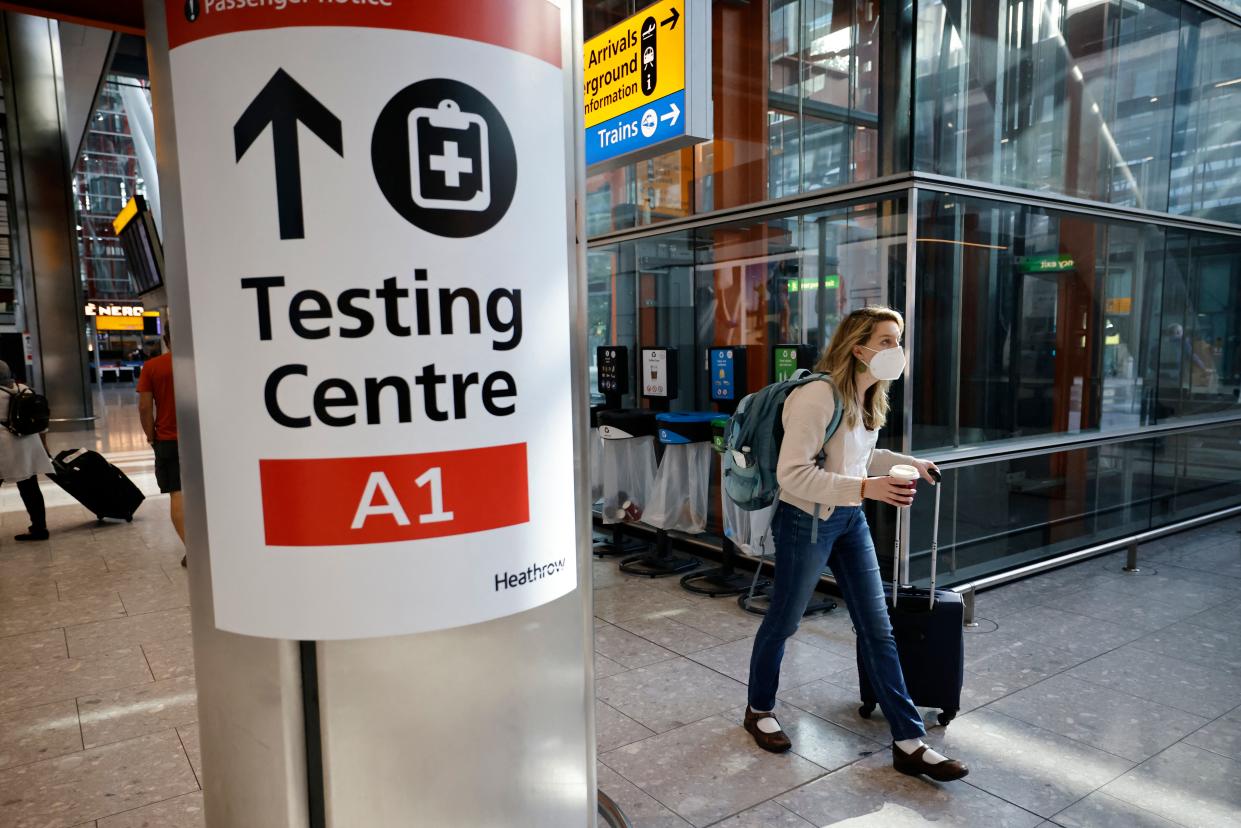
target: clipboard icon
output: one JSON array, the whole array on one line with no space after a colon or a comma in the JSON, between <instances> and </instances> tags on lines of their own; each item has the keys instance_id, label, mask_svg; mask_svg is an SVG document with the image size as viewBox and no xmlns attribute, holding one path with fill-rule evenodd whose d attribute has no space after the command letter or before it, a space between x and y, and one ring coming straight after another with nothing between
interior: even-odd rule
<instances>
[{"instance_id":1,"label":"clipboard icon","mask_svg":"<svg viewBox=\"0 0 1241 828\"><path fill-rule=\"evenodd\" d=\"M417 107L409 114L410 160L412 197L416 206L427 209L479 212L486 210L491 205L491 181L489 161L488 127L485 119L479 114L462 112L456 101L446 98L435 108Z\"/></svg>"}]
</instances>

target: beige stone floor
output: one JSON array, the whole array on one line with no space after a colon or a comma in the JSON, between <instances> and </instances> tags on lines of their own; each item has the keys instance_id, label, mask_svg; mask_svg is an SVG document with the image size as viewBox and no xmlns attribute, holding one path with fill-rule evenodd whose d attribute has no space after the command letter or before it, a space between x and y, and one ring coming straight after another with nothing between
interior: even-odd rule
<instances>
[{"instance_id":1,"label":"beige stone floor","mask_svg":"<svg viewBox=\"0 0 1241 828\"><path fill-rule=\"evenodd\" d=\"M859 718L853 632L843 609L805 621L786 649L776 710L795 743L790 754L763 754L739 725L744 709L748 659L759 620L740 612L733 601L693 597L671 581L641 581L618 572L614 560L594 564L597 725L601 786L641 828L809 828L825 826L856 828L1054 828L1220 828L1241 824L1241 612L1241 519L1233 518L1143 546L1141 575L1123 574L1121 554L1095 559L979 595L980 626L966 634L966 668L962 714L947 728L934 727L934 711L925 711L930 743L972 766L967 780L946 785L901 776L890 767L888 728L878 711L871 721Z\"/></svg>"},{"instance_id":2,"label":"beige stone floor","mask_svg":"<svg viewBox=\"0 0 1241 828\"><path fill-rule=\"evenodd\" d=\"M1038 826L1142 828L1241 824L1241 585L1241 520L1234 519L1144 547L1144 575L1123 576L1116 556L1090 561L979 596L983 626L967 637L966 711L946 730L933 730L933 741L972 764L969 780L946 787L899 776L887 765L885 723L858 719L852 633L843 609L804 624L787 651L778 710L796 741L793 753L775 757L759 751L737 724L745 701L746 662L758 621L727 601L690 596L672 580L652 581L621 575L612 560L594 562L599 785L621 804L637 828L812 826ZM45 484L54 538L46 544L16 544L10 538L25 525L15 488L0 485L0 828L195 828L204 825L186 575L179 565L181 547L167 518L167 498L155 493L148 458L119 440L117 456L149 497L132 524L100 524L50 483Z\"/></svg>"},{"instance_id":3,"label":"beige stone floor","mask_svg":"<svg viewBox=\"0 0 1241 828\"><path fill-rule=\"evenodd\" d=\"M94 390L93 398L96 420L92 429L66 432L55 432L48 435L49 449L53 454L64 449L85 447L104 453L110 457L136 452L147 452L149 448L140 425L137 403L136 383L106 384L102 390Z\"/></svg>"},{"instance_id":4,"label":"beige stone floor","mask_svg":"<svg viewBox=\"0 0 1241 828\"><path fill-rule=\"evenodd\" d=\"M44 485L53 540L35 544L16 544L11 535L25 527L25 514L12 486L0 487L0 773L0 826L7 828L56 828L81 825L93 828L178 828L204 825L197 739L197 716L186 573L180 566L180 544L167 517L167 497L154 492L150 473L135 469L131 476L149 495L133 522L101 525L49 482Z\"/></svg>"}]
</instances>

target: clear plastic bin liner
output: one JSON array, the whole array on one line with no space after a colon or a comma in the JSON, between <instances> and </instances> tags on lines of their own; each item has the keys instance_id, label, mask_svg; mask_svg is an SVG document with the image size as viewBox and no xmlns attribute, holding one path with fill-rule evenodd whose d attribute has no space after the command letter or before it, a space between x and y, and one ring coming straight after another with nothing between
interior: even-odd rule
<instances>
[{"instance_id":1,"label":"clear plastic bin liner","mask_svg":"<svg viewBox=\"0 0 1241 828\"><path fill-rule=\"evenodd\" d=\"M656 464L653 435L633 438L601 440L602 461L600 465L601 477L602 516L605 524L630 522L642 519L656 476Z\"/></svg>"},{"instance_id":2,"label":"clear plastic bin liner","mask_svg":"<svg viewBox=\"0 0 1241 828\"><path fill-rule=\"evenodd\" d=\"M754 511L747 511L740 508L721 490L722 509L725 534L743 554L756 556L773 554L774 550L770 540L768 531L777 505ZM723 472L723 459L721 455L721 476Z\"/></svg>"},{"instance_id":3,"label":"clear plastic bin liner","mask_svg":"<svg viewBox=\"0 0 1241 828\"><path fill-rule=\"evenodd\" d=\"M658 529L674 530L694 534L703 532L706 526L712 461L715 455L710 442L666 445L656 476L653 491L642 521Z\"/></svg>"},{"instance_id":4,"label":"clear plastic bin liner","mask_svg":"<svg viewBox=\"0 0 1241 828\"><path fill-rule=\"evenodd\" d=\"M591 504L597 503L603 497L603 479L602 475L603 457L603 441L599 434L598 428L590 428L589 433L589 475Z\"/></svg>"}]
</instances>

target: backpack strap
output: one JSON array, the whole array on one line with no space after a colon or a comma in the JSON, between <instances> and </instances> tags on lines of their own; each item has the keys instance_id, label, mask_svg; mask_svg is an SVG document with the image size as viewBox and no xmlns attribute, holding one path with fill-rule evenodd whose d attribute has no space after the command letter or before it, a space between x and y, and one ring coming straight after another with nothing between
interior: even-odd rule
<instances>
[{"instance_id":1,"label":"backpack strap","mask_svg":"<svg viewBox=\"0 0 1241 828\"><path fill-rule=\"evenodd\" d=\"M834 410L832 418L828 424L823 442L824 446L832 438L838 429L843 418L843 405L839 393L827 375L821 375L820 379L832 385L834 405ZM811 539L812 544L817 543L818 527L822 505L816 502L813 514L814 521L812 526ZM820 467L826 456L826 450L821 447L815 463Z\"/></svg>"},{"instance_id":2,"label":"backpack strap","mask_svg":"<svg viewBox=\"0 0 1241 828\"><path fill-rule=\"evenodd\" d=\"M834 435L838 429L843 418L844 408L838 393L833 384L833 397L835 405L833 416L828 425L824 439L824 443L828 442ZM830 383L830 379L825 381Z\"/></svg>"}]
</instances>

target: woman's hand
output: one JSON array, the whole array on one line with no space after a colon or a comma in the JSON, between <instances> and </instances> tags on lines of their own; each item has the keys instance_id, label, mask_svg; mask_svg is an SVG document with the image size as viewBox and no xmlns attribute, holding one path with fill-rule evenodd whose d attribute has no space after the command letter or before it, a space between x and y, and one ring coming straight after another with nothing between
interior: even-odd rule
<instances>
[{"instance_id":1,"label":"woman's hand","mask_svg":"<svg viewBox=\"0 0 1241 828\"><path fill-rule=\"evenodd\" d=\"M936 485L936 479L939 475L939 469L933 461L914 459L912 465L917 468L922 478L933 485ZM934 476L930 473L932 469L936 473Z\"/></svg>"},{"instance_id":2,"label":"woman's hand","mask_svg":"<svg viewBox=\"0 0 1241 828\"><path fill-rule=\"evenodd\" d=\"M867 478L865 485L865 498L883 502L901 508L909 506L913 503L915 490L914 484L888 476Z\"/></svg>"}]
</instances>

